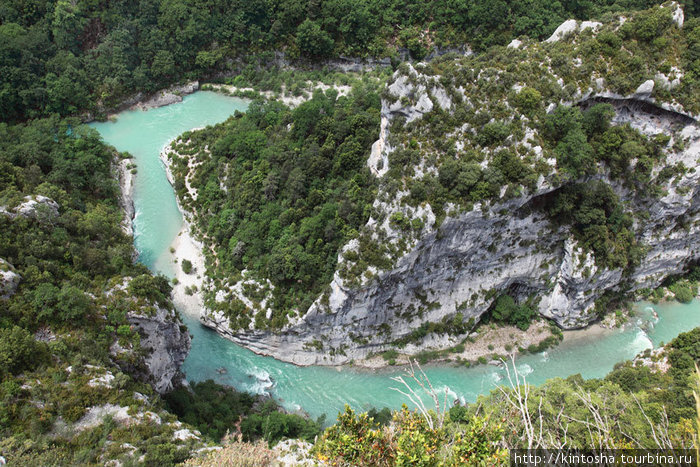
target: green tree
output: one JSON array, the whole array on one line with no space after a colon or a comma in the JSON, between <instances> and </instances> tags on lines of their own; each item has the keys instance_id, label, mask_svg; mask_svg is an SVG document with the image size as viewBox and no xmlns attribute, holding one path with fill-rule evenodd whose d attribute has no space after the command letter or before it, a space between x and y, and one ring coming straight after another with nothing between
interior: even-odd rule
<instances>
[{"instance_id":1,"label":"green tree","mask_svg":"<svg viewBox=\"0 0 700 467\"><path fill-rule=\"evenodd\" d=\"M172 76L175 72L175 64L173 54L166 50L161 50L156 53L151 66L151 72L154 77L162 79Z\"/></svg>"},{"instance_id":2,"label":"green tree","mask_svg":"<svg viewBox=\"0 0 700 467\"><path fill-rule=\"evenodd\" d=\"M595 161L593 148L588 142L586 136L580 129L576 129L567 133L557 145L555 151L558 166L575 179L584 175L592 173L595 167Z\"/></svg>"},{"instance_id":3,"label":"green tree","mask_svg":"<svg viewBox=\"0 0 700 467\"><path fill-rule=\"evenodd\" d=\"M26 330L18 326L14 325L8 328L0 329L0 379L9 374L16 374L22 371L32 369L41 363L45 356L45 350L44 346L37 343L32 335Z\"/></svg>"},{"instance_id":4,"label":"green tree","mask_svg":"<svg viewBox=\"0 0 700 467\"><path fill-rule=\"evenodd\" d=\"M330 55L334 46L334 42L330 35L322 29L318 22L307 19L297 29L297 46L302 54L311 57L324 57Z\"/></svg>"},{"instance_id":5,"label":"green tree","mask_svg":"<svg viewBox=\"0 0 700 467\"><path fill-rule=\"evenodd\" d=\"M529 87L524 87L516 94L513 100L514 106L527 115L531 115L541 107L542 97L540 92L533 88Z\"/></svg>"}]
</instances>

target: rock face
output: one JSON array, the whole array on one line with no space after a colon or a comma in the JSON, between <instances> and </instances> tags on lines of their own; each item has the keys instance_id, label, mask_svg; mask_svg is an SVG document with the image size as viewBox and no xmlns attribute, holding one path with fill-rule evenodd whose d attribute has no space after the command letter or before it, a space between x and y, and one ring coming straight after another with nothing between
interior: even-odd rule
<instances>
[{"instance_id":1,"label":"rock face","mask_svg":"<svg viewBox=\"0 0 700 467\"><path fill-rule=\"evenodd\" d=\"M41 221L46 220L50 221L59 216L59 205L53 199L39 195L31 195L24 198L23 202L13 209L9 210L6 207L0 206L0 213L9 217L14 218L18 216L26 217L36 219Z\"/></svg>"},{"instance_id":2,"label":"rock face","mask_svg":"<svg viewBox=\"0 0 700 467\"><path fill-rule=\"evenodd\" d=\"M700 259L700 171L690 170L678 178L661 197L640 199L619 183L607 180L621 200L635 211L648 213L648 218L636 224L637 236L645 247L645 255L639 266L626 277L620 269L611 270L596 265L593 256L579 247L567 228L554 229L543 213L532 208L558 188L542 182L537 192L491 207L486 214L478 204L473 211L445 220L439 229L424 236L395 266L359 288L347 288L336 273L327 304L315 303L301 320L278 335L262 331L240 334L229 329L223 316L208 313L201 321L230 339L255 351L297 364L339 364L366 357L369 353L387 348L387 344L409 333L425 322L437 322L458 312L477 322L494 300L486 291L504 291L521 298L534 293L541 297L538 312L566 329L583 327L598 318L593 309L595 301L606 291L635 290L646 287L657 287L667 275L681 272L687 264ZM592 97L612 104L616 108L615 124L628 124L648 136L675 131L685 142L684 150L667 154L666 166L682 163L687 167L696 167L700 156L700 129L692 117L659 108L646 101ZM412 113L386 106L387 116L395 111L408 118ZM403 312L408 309L420 310L420 314L407 319ZM399 84L408 93L407 83Z\"/></svg>"},{"instance_id":3,"label":"rock face","mask_svg":"<svg viewBox=\"0 0 700 467\"><path fill-rule=\"evenodd\" d=\"M677 24L678 28L682 28L684 23L684 11L678 3L674 1L675 2L671 2L670 7L672 10L672 17L673 21Z\"/></svg>"},{"instance_id":4,"label":"rock face","mask_svg":"<svg viewBox=\"0 0 700 467\"><path fill-rule=\"evenodd\" d=\"M17 273L12 265L0 257L0 299L7 299L11 297L15 294L20 281L21 281L21 276Z\"/></svg>"},{"instance_id":5,"label":"rock face","mask_svg":"<svg viewBox=\"0 0 700 467\"><path fill-rule=\"evenodd\" d=\"M654 80L647 80L638 87L635 92L635 96L644 99L648 99L651 95L653 91L655 83Z\"/></svg>"},{"instance_id":6,"label":"rock face","mask_svg":"<svg viewBox=\"0 0 700 467\"><path fill-rule=\"evenodd\" d=\"M118 340L111 345L110 352L122 370L138 378L151 384L158 393L163 394L170 391L180 384L183 378L180 369L191 347L191 338L175 310L171 308L165 308L156 304L141 306L135 302L132 310L127 313L127 318L133 329L139 332L141 348L144 352L136 356L134 349L121 347ZM107 292L108 296L112 294L123 294L128 285L128 281Z\"/></svg>"},{"instance_id":7,"label":"rock face","mask_svg":"<svg viewBox=\"0 0 700 467\"><path fill-rule=\"evenodd\" d=\"M584 21L580 23L573 19L570 19L561 24L549 38L545 42L551 43L560 41L568 35L570 34L588 29L596 30L603 24L595 21Z\"/></svg>"},{"instance_id":8,"label":"rock face","mask_svg":"<svg viewBox=\"0 0 700 467\"><path fill-rule=\"evenodd\" d=\"M139 109L146 110L150 108L155 108L177 103L182 101L184 95L192 94L199 89L199 81L194 81L181 85L177 85L158 92L148 99L137 103L131 107L134 109Z\"/></svg>"},{"instance_id":9,"label":"rock face","mask_svg":"<svg viewBox=\"0 0 700 467\"><path fill-rule=\"evenodd\" d=\"M158 393L163 394L170 391L181 382L182 376L180 369L191 347L191 338L185 327L181 323L175 311L158 307L155 315L151 316L128 312L127 319L138 331L141 336L141 347L150 350L144 360L144 364L148 370L147 379Z\"/></svg>"},{"instance_id":10,"label":"rock face","mask_svg":"<svg viewBox=\"0 0 700 467\"><path fill-rule=\"evenodd\" d=\"M134 175L129 167L131 163L132 159L125 159L115 158L112 165L115 178L119 181L120 187L120 206L124 213L124 219L122 223L122 230L128 235L133 235L133 220L135 216L135 211L133 198L134 184Z\"/></svg>"},{"instance_id":11,"label":"rock face","mask_svg":"<svg viewBox=\"0 0 700 467\"><path fill-rule=\"evenodd\" d=\"M643 251L639 265L628 270L610 269L596 262L593 254L580 246L568 226L555 226L541 208L562 189L562 181L555 172L540 176L535 185L506 200L504 186L499 199L488 206L477 202L468 211L452 210L437 229L434 215L427 201L413 210L412 218L424 220L424 228L414 238L386 227L392 214L409 208L379 195L373 207L382 213L384 221L371 217L366 227L374 233L380 224L386 235L374 237L394 245L404 239L407 246L389 270L366 269L367 273L350 285L337 272L326 294L319 298L304 315L278 333L259 330L241 332L230 329L225 315L205 311L202 322L230 339L258 353L302 365L346 363L389 348L425 323L439 323L461 314L466 322L477 323L502 292L520 300L533 296L539 297L538 312L566 329L582 328L598 318L594 304L607 293L626 292L657 287L668 275L680 273L689 264L700 260L700 169L700 129L694 115L687 114L678 103L657 103L652 96L655 80L639 82L635 93L623 96L605 88L604 76L592 75L570 93L567 101L541 103L550 112L560 104L587 106L600 102L609 103L615 111L612 124L630 126L649 138L662 134L672 138L663 150L662 163L654 168L650 178L655 179L664 166L674 171L673 179L658 177L658 195L636 193L601 166L599 173L577 183L601 181L610 186L624 206L636 215L632 229ZM390 135L396 118L416 125L425 114L438 107L446 111L458 104L473 110L484 107L484 102L470 102L475 94L464 93L464 81L446 91L437 76L417 73L422 67L402 64L382 103L380 135L369 156L368 167L378 178L388 171L389 155L407 134ZM548 42L561 40L570 33L602 27L599 23L565 22ZM530 126L525 128L519 144L538 157L546 154ZM480 130L467 122L445 138L460 134L476 135ZM470 74L469 81L487 83L499 75L484 72ZM416 179L436 167L425 167L425 159L414 167ZM541 161L555 169L558 161L551 157ZM407 192L395 191L392 196L401 199ZM520 83L513 83L512 91L520 93ZM345 246L356 251L358 241ZM455 143L457 153L464 148ZM523 51L531 45L521 44Z\"/></svg>"},{"instance_id":12,"label":"rock face","mask_svg":"<svg viewBox=\"0 0 700 467\"><path fill-rule=\"evenodd\" d=\"M514 39L506 46L509 48L517 49L521 47L522 43L522 41L518 39Z\"/></svg>"}]
</instances>

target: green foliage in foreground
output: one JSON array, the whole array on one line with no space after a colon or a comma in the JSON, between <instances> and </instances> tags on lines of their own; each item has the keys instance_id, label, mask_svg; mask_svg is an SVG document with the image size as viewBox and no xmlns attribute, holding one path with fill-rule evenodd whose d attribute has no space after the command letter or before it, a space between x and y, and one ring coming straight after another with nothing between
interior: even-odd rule
<instances>
[{"instance_id":1,"label":"green foliage in foreground","mask_svg":"<svg viewBox=\"0 0 700 467\"><path fill-rule=\"evenodd\" d=\"M627 362L619 365L603 379L584 380L579 374L565 379L554 378L537 387L530 386L528 396L519 403L515 389L506 387L479 398L476 403L466 406L456 405L448 410L443 424L438 413L430 411L424 416L418 411L411 412L406 407L394 412L389 425L378 425L370 414L357 414L348 407L338 415L337 423L325 431L314 447L315 458L338 465L379 466L421 465L425 466L500 465L507 461L507 449L534 447L606 449L661 448L657 440L663 438L675 448L690 448L696 440L694 421L697 415L692 393L695 366L700 358L700 328L680 335L667 346L666 351L671 367L668 372L652 371L648 366ZM663 356L653 356L647 351L643 357L660 364ZM519 389L522 396L525 389L522 385ZM527 426L536 428L528 432Z\"/></svg>"},{"instance_id":2,"label":"green foliage in foreground","mask_svg":"<svg viewBox=\"0 0 700 467\"><path fill-rule=\"evenodd\" d=\"M212 440L218 442L228 433L234 433L239 430L245 440L263 439L271 445L284 438L303 439L311 441L320 433L322 420L315 422L299 415L283 413L273 400L262 401L247 393L242 393L208 380L209 381L191 384L191 391L185 388L180 388L165 396L169 409L180 417L182 421L194 426L203 434Z\"/></svg>"},{"instance_id":3,"label":"green foliage in foreground","mask_svg":"<svg viewBox=\"0 0 700 467\"><path fill-rule=\"evenodd\" d=\"M326 430L314 447L314 452L317 459L329 462L333 465L375 466L448 466L471 465L506 465L507 452L501 445L503 430L500 424L493 423L488 417L470 417L463 423L448 421L443 427L433 424L416 411L409 411L405 405L401 410L394 412L390 426L376 427L374 419L366 413L357 415L348 405L339 415L337 423Z\"/></svg>"},{"instance_id":4,"label":"green foliage in foreground","mask_svg":"<svg viewBox=\"0 0 700 467\"><path fill-rule=\"evenodd\" d=\"M218 285L235 282L245 269L255 279L271 281L271 290L249 290L247 295L258 302L269 293L272 297L271 306L274 312L269 322L262 310L248 309L238 300L215 301L210 296L207 303L213 309L220 309L227 314L233 328L246 328L253 318L258 327L281 327L294 312L304 313L333 276L340 247L357 235L357 231L367 220L375 194L374 181L365 164L379 124L379 97L370 85L358 84L349 97L338 97L335 91L315 92L312 99L292 110L276 102L253 102L245 114L238 114L224 123L201 131L187 133L173 146L182 156L172 155L176 192L186 207L195 214L196 224L205 239L216 251L216 260L209 258L208 276L214 278ZM189 169L187 163L189 156L201 161L192 174L192 185L199 190L196 200L189 197L183 181Z\"/></svg>"},{"instance_id":5,"label":"green foliage in foreground","mask_svg":"<svg viewBox=\"0 0 700 467\"><path fill-rule=\"evenodd\" d=\"M533 425L537 426L542 421L548 442L553 446L567 438L569 447L590 447L593 442L588 426L575 420L592 420L594 416L591 408L600 412L607 420L602 428L608 431L604 434L595 429L596 435L602 437L600 441L620 448L641 446L647 448L657 448L651 424L657 432L668 423L667 434L675 447L691 446L694 430L691 421L696 417L690 382L695 363L700 360L700 327L689 332L681 334L668 345L665 352L671 367L667 372L653 370L641 363L626 362L618 365L603 379L583 380L578 374L565 379L557 378L549 380L542 385L531 389L528 405L532 416ZM517 410L506 401L502 391L493 391L490 395L480 397L476 404L470 408L470 412L498 413L506 418L510 429L506 430L506 442L509 447L524 447L526 436L523 422ZM654 356L648 351L641 356L650 362L663 364L663 356Z\"/></svg>"}]
</instances>

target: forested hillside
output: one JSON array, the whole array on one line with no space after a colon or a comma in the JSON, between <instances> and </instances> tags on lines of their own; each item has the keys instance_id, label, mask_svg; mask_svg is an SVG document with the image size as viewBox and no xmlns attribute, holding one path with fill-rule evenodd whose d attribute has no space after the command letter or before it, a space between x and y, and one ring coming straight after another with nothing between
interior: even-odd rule
<instances>
[{"instance_id":1,"label":"forested hillside","mask_svg":"<svg viewBox=\"0 0 700 467\"><path fill-rule=\"evenodd\" d=\"M102 143L97 133L84 127L76 120L53 117L11 126L0 122L0 438L0 453L16 465L62 465L98 462L131 451L129 445L151 462L187 458L191 448L203 445L197 438L179 440L173 435L182 425L164 410L156 391L165 392L178 382L178 369L189 348L189 336L179 328L179 320L170 303L170 287L166 279L152 276L144 266L134 263L133 239L122 231L123 213L118 203L119 186L112 168L119 155ZM151 330L155 324L168 336L175 350L151 349L141 343L157 337ZM158 369L153 366L151 358L156 350L162 362ZM112 417L104 425L98 414ZM125 425L139 426L138 430L125 429ZM107 438L119 442L108 446Z\"/></svg>"},{"instance_id":2,"label":"forested hillside","mask_svg":"<svg viewBox=\"0 0 700 467\"><path fill-rule=\"evenodd\" d=\"M522 35L537 39L544 39L563 21L569 18L591 19L612 11L646 8L657 3L653 0L626 0L570 1L440 0L435 2L384 0L255 1L202 0L36 1L7 0L0 5L0 110L3 120L14 121L55 113L68 115L90 110L102 111L118 104L125 96L138 92L152 92L179 79L201 77L244 67L246 63L269 63L272 51L283 51L289 59L304 58L311 62L343 55L363 57L395 57L400 49L407 49L414 58L421 58L434 48L466 47L481 50ZM698 6L691 0L687 2L686 15L693 16Z\"/></svg>"}]
</instances>

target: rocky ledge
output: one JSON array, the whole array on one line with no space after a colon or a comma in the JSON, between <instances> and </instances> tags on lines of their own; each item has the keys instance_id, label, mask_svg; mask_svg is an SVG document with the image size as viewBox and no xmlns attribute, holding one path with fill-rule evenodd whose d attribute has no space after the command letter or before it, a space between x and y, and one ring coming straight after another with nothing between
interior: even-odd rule
<instances>
[{"instance_id":1,"label":"rocky ledge","mask_svg":"<svg viewBox=\"0 0 700 467\"><path fill-rule=\"evenodd\" d=\"M199 81L193 81L180 85L176 85L160 91L145 99L140 95L130 107L130 109L134 110L138 109L143 110L160 107L180 102L183 100L183 96L196 92L199 88Z\"/></svg>"},{"instance_id":2,"label":"rocky ledge","mask_svg":"<svg viewBox=\"0 0 700 467\"><path fill-rule=\"evenodd\" d=\"M182 323L176 311L171 307L164 307L157 304L143 304L134 300L132 309L127 313L127 319L131 325L140 335L140 352L128 346L124 348L117 338L110 348L110 353L122 370L152 385L159 394L167 393L180 384L183 378L180 368L188 354L191 346L191 338L186 328ZM108 291L106 295L125 294L129 283L129 278L124 283Z\"/></svg>"},{"instance_id":3,"label":"rocky ledge","mask_svg":"<svg viewBox=\"0 0 700 467\"><path fill-rule=\"evenodd\" d=\"M681 273L685 266L700 259L700 171L696 170L700 156L700 129L692 116L648 111L650 107L628 100L612 102L616 109L615 124L628 124L647 135L666 134L673 127L678 138L684 140L684 150L667 153L666 165L673 166L680 163L690 169L676 179L660 197L640 199L621 183L599 176L612 186L621 201L635 211L648 213L645 220L636 220L637 237L645 247L641 264L630 272L598 266L592 253L581 248L566 227L553 229L548 218L534 207L560 188L544 184L534 193L484 208L477 205L473 211L445 220L440 227L424 236L391 270L379 273L375 279L359 287L348 287L336 273L326 305L319 299L301 320L278 333L257 330L241 332L230 329L226 317L208 311L202 318L203 323L231 340L256 352L301 365L332 365L345 363L391 347L390 343L406 335L425 322L437 322L460 311L466 320L473 318L476 323L494 301L485 291L503 291L520 298L536 293L540 298L538 312L567 330L584 327L598 318L593 306L605 292L628 291L658 287L667 275ZM422 309L421 315L406 319L402 312L410 308Z\"/></svg>"}]
</instances>

